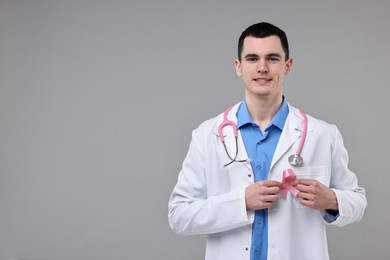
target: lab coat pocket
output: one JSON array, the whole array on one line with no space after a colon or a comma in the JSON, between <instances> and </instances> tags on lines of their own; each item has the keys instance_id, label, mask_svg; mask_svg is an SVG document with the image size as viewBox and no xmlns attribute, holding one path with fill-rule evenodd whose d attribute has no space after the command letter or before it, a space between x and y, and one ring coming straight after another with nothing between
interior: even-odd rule
<instances>
[{"instance_id":1,"label":"lab coat pocket","mask_svg":"<svg viewBox=\"0 0 390 260\"><path fill-rule=\"evenodd\" d=\"M330 171L328 166L317 166L313 167L296 167L294 168L294 172L296 176L297 179L311 179L316 180L320 182L326 186L329 187L330 177ZM305 206L301 205L300 200L301 199L297 196L294 200L295 205L299 208L308 208Z\"/></svg>"}]
</instances>

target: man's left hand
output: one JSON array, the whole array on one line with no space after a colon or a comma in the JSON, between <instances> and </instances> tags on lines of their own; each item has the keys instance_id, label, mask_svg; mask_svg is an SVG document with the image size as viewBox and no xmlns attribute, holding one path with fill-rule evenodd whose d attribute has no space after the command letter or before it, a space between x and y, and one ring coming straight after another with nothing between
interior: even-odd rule
<instances>
[{"instance_id":1,"label":"man's left hand","mask_svg":"<svg viewBox=\"0 0 390 260\"><path fill-rule=\"evenodd\" d=\"M298 195L301 199L300 203L305 206L315 209L320 210L338 210L338 204L336 195L334 191L316 180L310 179L298 179L293 182L293 186L295 186L299 191Z\"/></svg>"}]
</instances>

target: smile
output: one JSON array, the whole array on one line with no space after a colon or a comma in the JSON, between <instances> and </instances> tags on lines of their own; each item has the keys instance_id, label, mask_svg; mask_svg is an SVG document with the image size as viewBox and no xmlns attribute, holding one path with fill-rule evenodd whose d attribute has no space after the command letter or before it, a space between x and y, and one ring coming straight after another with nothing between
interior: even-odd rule
<instances>
[{"instance_id":1,"label":"smile","mask_svg":"<svg viewBox=\"0 0 390 260\"><path fill-rule=\"evenodd\" d=\"M273 80L271 78L263 77L259 77L261 78L255 78L254 81L258 82L256 83L263 85L261 84L265 84Z\"/></svg>"}]
</instances>

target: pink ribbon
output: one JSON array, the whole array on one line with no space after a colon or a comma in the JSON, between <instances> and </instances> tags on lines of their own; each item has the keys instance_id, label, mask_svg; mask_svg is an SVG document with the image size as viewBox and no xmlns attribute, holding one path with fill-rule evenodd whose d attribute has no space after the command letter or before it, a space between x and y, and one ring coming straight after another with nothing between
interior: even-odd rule
<instances>
[{"instance_id":1,"label":"pink ribbon","mask_svg":"<svg viewBox=\"0 0 390 260\"><path fill-rule=\"evenodd\" d=\"M282 178L283 187L280 192L282 197L285 198L286 198L288 191L294 196L296 196L299 192L292 184L296 179L296 177L292 169L287 169L283 171L283 180Z\"/></svg>"}]
</instances>

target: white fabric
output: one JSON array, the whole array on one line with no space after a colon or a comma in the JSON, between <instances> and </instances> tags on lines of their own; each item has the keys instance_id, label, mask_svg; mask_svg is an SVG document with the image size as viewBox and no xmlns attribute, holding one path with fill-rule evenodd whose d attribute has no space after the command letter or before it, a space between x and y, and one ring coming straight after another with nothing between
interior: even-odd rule
<instances>
[{"instance_id":1,"label":"white fabric","mask_svg":"<svg viewBox=\"0 0 390 260\"><path fill-rule=\"evenodd\" d=\"M343 226L361 219L367 204L364 189L358 186L357 177L347 168L348 156L341 135L335 126L308 116L308 131L305 144L301 154L305 162L302 167L291 167L287 158L297 150L302 131L303 121L298 109L289 105L289 113L271 164L269 179L281 181L283 169L292 168L298 178L316 179L335 191L339 206L339 217L333 223L328 223L324 220L320 211L301 206L298 199L289 194L284 200L281 196L274 207L268 211L268 259L273 260L329 260L325 228L326 224ZM251 237L254 212L246 210L245 197L245 188L254 182L250 162L234 163L224 168L224 165L230 161L216 130L223 119L223 113L218 116L203 123L193 132L191 144L176 185L169 199L168 212L169 223L174 232L183 235L208 234L205 260L249 260L250 256ZM230 127L226 127L224 130L226 147L233 156L236 148L235 140ZM239 132L238 147L240 160L248 158ZM229 112L229 119L237 122L236 113L239 103Z\"/></svg>"}]
</instances>

